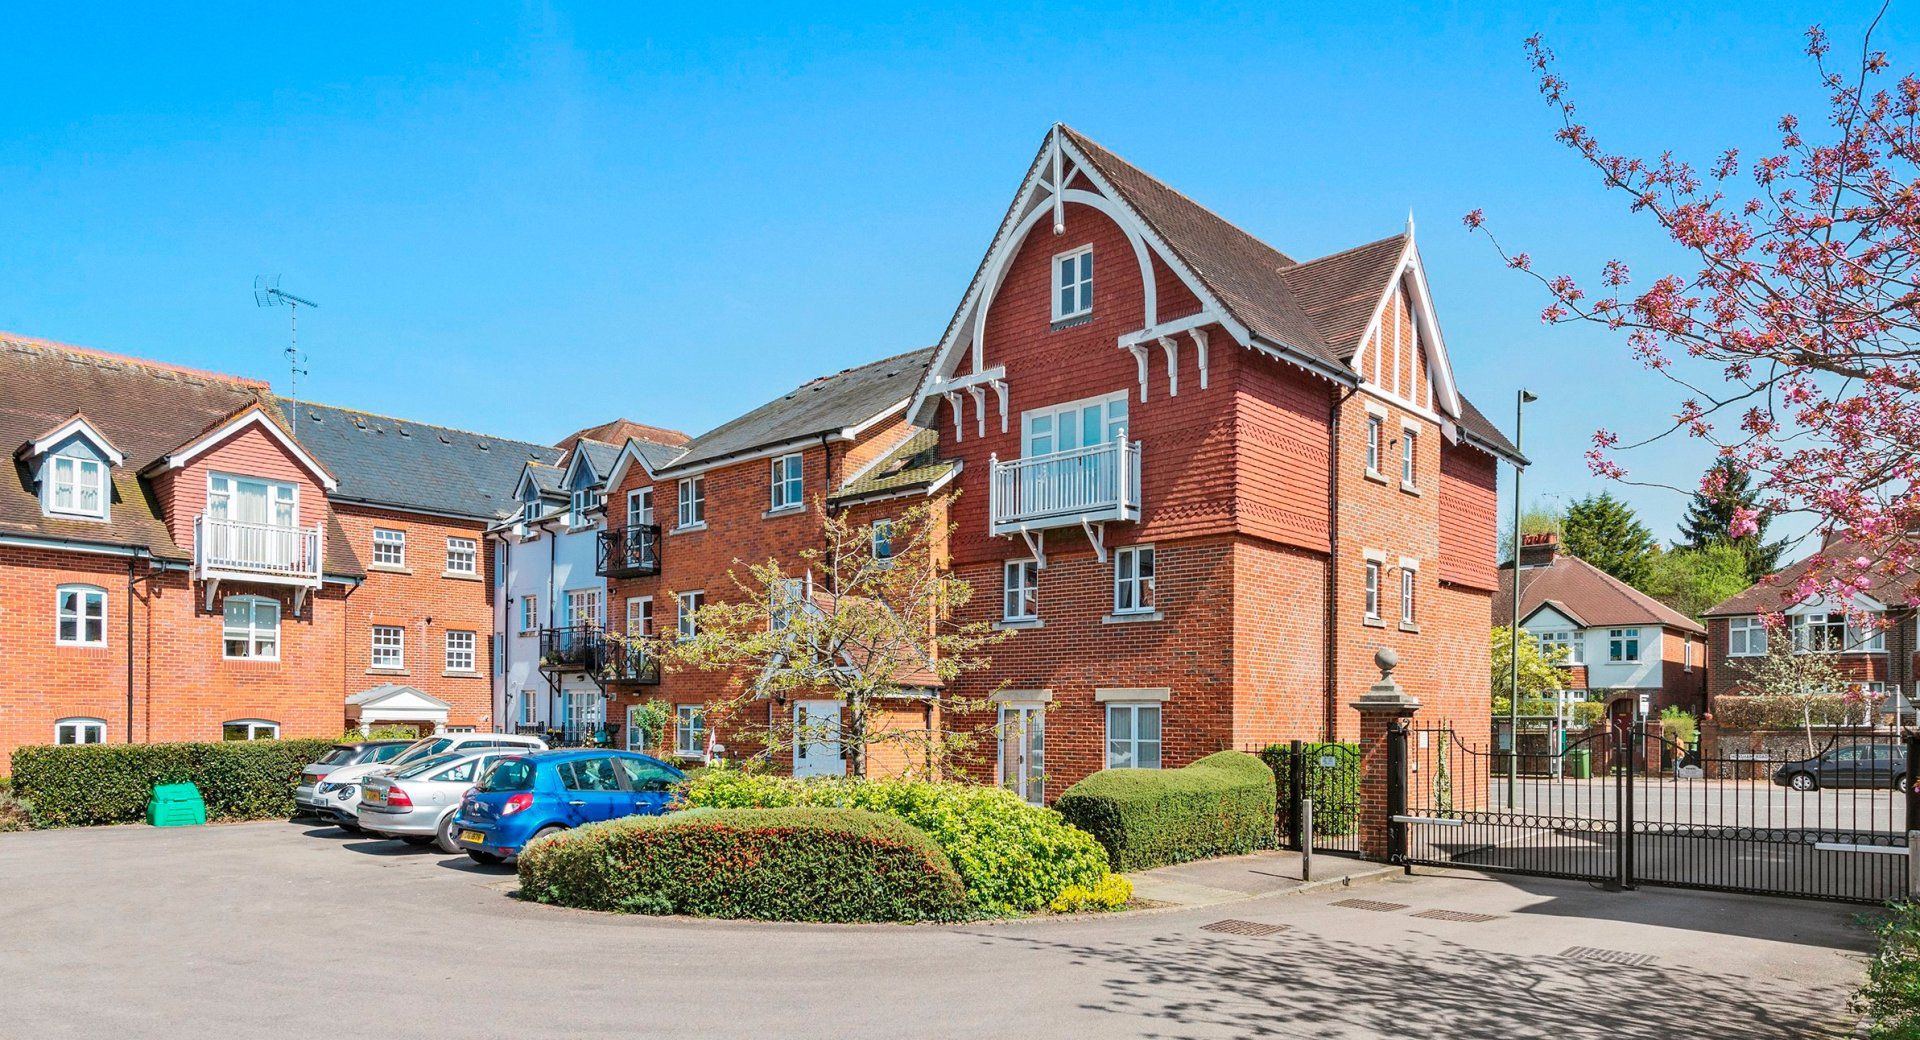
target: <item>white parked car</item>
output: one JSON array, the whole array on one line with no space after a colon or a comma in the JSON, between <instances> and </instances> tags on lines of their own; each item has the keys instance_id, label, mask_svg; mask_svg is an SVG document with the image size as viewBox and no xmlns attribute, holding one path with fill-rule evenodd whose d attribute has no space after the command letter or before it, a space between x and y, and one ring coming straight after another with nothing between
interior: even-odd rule
<instances>
[{"instance_id":1,"label":"white parked car","mask_svg":"<svg viewBox=\"0 0 1920 1040\"><path fill-rule=\"evenodd\" d=\"M361 830L378 836L400 838L411 844L433 844L446 853L462 852L451 829L454 815L464 797L496 762L519 751L492 748L444 753L423 759L391 772L364 777L356 818Z\"/></svg>"},{"instance_id":2,"label":"white parked car","mask_svg":"<svg viewBox=\"0 0 1920 1040\"><path fill-rule=\"evenodd\" d=\"M513 754L547 749L546 743L537 737L514 734L488 733L446 733L420 739L398 755L386 761L342 767L331 772L315 786L313 809L343 829L353 833L360 830L357 812L366 778L376 774L390 774L429 757L452 752L503 749Z\"/></svg>"}]
</instances>

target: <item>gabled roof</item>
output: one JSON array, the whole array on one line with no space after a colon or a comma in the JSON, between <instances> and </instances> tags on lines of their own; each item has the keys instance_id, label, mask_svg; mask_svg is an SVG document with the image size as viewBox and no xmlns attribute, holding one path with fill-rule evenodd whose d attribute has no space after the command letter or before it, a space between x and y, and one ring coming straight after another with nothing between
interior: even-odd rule
<instances>
[{"instance_id":1,"label":"gabled roof","mask_svg":"<svg viewBox=\"0 0 1920 1040\"><path fill-rule=\"evenodd\" d=\"M562 453L556 448L390 417L342 407L276 398L279 408L301 443L332 468L339 480L334 499L486 520L506 514L517 506L510 492L522 466L529 462L555 463Z\"/></svg>"},{"instance_id":2,"label":"gabled roof","mask_svg":"<svg viewBox=\"0 0 1920 1040\"><path fill-rule=\"evenodd\" d=\"M939 435L937 429L919 429L868 469L855 475L830 497L831 502L840 505L871 498L888 497L916 491L934 491L960 470L961 462L939 458Z\"/></svg>"},{"instance_id":3,"label":"gabled roof","mask_svg":"<svg viewBox=\"0 0 1920 1040\"><path fill-rule=\"evenodd\" d=\"M269 399L252 400L214 422L146 467L142 474L150 474L169 469L178 469L247 429L259 429L303 468L329 493L337 489L337 479L323 463L294 439L277 407Z\"/></svg>"},{"instance_id":4,"label":"gabled roof","mask_svg":"<svg viewBox=\"0 0 1920 1040\"><path fill-rule=\"evenodd\" d=\"M1281 280L1289 288L1335 354L1341 361L1352 362L1384 294L1390 290L1411 238L1404 232L1282 269Z\"/></svg>"},{"instance_id":5,"label":"gabled roof","mask_svg":"<svg viewBox=\"0 0 1920 1040\"><path fill-rule=\"evenodd\" d=\"M513 499L517 503L527 483L531 482L542 497L565 498L562 481L566 469L554 464L530 460L524 464L520 475L513 486Z\"/></svg>"},{"instance_id":6,"label":"gabled roof","mask_svg":"<svg viewBox=\"0 0 1920 1040\"><path fill-rule=\"evenodd\" d=\"M416 687L400 684L384 683L345 697L345 704L352 706L364 706L396 699L412 700L422 702L429 707L450 708L450 704Z\"/></svg>"},{"instance_id":7,"label":"gabled roof","mask_svg":"<svg viewBox=\"0 0 1920 1040\"><path fill-rule=\"evenodd\" d=\"M71 436L78 435L95 445L104 455L111 466L124 465L125 455L81 412L75 412L70 418L37 437L22 444L16 453L16 457L30 460L46 453Z\"/></svg>"},{"instance_id":8,"label":"gabled roof","mask_svg":"<svg viewBox=\"0 0 1920 1040\"><path fill-rule=\"evenodd\" d=\"M1779 569L1768 577L1703 612L1706 617L1744 616L1782 611L1790 606L1791 591L1815 564L1812 556ZM1867 585L1858 591L1882 604L1905 604L1920 582L1920 575L1905 572L1889 573L1883 565L1867 572ZM1858 543L1842 538L1822 548L1821 553L1830 559L1862 555Z\"/></svg>"},{"instance_id":9,"label":"gabled roof","mask_svg":"<svg viewBox=\"0 0 1920 1040\"><path fill-rule=\"evenodd\" d=\"M776 446L826 435L842 435L861 428L906 406L933 352L930 348L907 352L811 380L776 399L691 440L683 454L668 467L676 473Z\"/></svg>"},{"instance_id":10,"label":"gabled roof","mask_svg":"<svg viewBox=\"0 0 1920 1040\"><path fill-rule=\"evenodd\" d=\"M1702 635L1706 632L1702 625L1581 559L1562 553L1555 553L1549 564L1520 567L1520 618L1527 618L1544 605L1549 605L1586 627L1603 627L1621 625L1658 625ZM1494 625L1508 625L1511 611L1514 568L1510 562L1502 565L1499 574L1500 589L1494 599Z\"/></svg>"},{"instance_id":11,"label":"gabled roof","mask_svg":"<svg viewBox=\"0 0 1920 1040\"><path fill-rule=\"evenodd\" d=\"M613 470L621 450L619 446L594 440L576 439L569 453L565 476L562 482L563 486L571 486L576 470L583 465L589 467L598 484L604 486L606 478Z\"/></svg>"},{"instance_id":12,"label":"gabled roof","mask_svg":"<svg viewBox=\"0 0 1920 1040\"><path fill-rule=\"evenodd\" d=\"M591 440L615 446L623 445L629 438L672 447L685 445L691 438L681 431L639 423L625 418L619 418L602 424L577 431L560 441L557 447L563 451L570 451L578 440Z\"/></svg>"}]
</instances>

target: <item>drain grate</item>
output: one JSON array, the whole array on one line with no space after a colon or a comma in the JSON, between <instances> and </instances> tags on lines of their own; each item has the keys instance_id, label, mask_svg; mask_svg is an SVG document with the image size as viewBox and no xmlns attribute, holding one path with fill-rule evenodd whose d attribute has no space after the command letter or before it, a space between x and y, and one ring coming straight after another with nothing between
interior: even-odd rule
<instances>
[{"instance_id":1,"label":"drain grate","mask_svg":"<svg viewBox=\"0 0 1920 1040\"><path fill-rule=\"evenodd\" d=\"M1627 966L1644 966L1652 964L1656 959L1652 955L1629 953L1629 952L1582 946L1576 946L1563 950L1559 956L1567 958Z\"/></svg>"},{"instance_id":2,"label":"drain grate","mask_svg":"<svg viewBox=\"0 0 1920 1040\"><path fill-rule=\"evenodd\" d=\"M1424 919L1463 923L1483 923L1501 919L1503 915L1488 914L1439 909L1419 911L1411 916Z\"/></svg>"},{"instance_id":3,"label":"drain grate","mask_svg":"<svg viewBox=\"0 0 1920 1040\"><path fill-rule=\"evenodd\" d=\"M1242 920L1228 919L1200 926L1202 931L1249 936L1270 936L1289 930L1292 925L1263 923Z\"/></svg>"},{"instance_id":4,"label":"drain grate","mask_svg":"<svg viewBox=\"0 0 1920 1040\"><path fill-rule=\"evenodd\" d=\"M1404 904L1364 899L1353 898L1332 902L1332 906L1381 912L1395 912L1407 909L1409 904Z\"/></svg>"}]
</instances>

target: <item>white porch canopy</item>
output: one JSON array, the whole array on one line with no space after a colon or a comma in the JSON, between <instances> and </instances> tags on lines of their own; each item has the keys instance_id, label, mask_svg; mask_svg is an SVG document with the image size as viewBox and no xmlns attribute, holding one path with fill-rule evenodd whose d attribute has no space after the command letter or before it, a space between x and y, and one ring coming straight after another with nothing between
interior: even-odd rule
<instances>
[{"instance_id":1,"label":"white porch canopy","mask_svg":"<svg viewBox=\"0 0 1920 1040\"><path fill-rule=\"evenodd\" d=\"M381 723L428 723L436 733L444 730L450 705L415 687L389 683L379 685L352 695L346 699L347 716L365 732Z\"/></svg>"}]
</instances>

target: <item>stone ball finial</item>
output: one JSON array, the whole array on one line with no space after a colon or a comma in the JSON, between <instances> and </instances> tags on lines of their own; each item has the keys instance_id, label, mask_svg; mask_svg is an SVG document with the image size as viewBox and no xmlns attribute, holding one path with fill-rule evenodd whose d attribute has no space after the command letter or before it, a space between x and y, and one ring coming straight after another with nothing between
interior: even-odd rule
<instances>
[{"instance_id":1,"label":"stone ball finial","mask_svg":"<svg viewBox=\"0 0 1920 1040\"><path fill-rule=\"evenodd\" d=\"M1398 653L1392 647L1382 647L1376 652L1374 660L1381 671L1382 681L1390 680L1392 672L1399 662Z\"/></svg>"}]
</instances>

